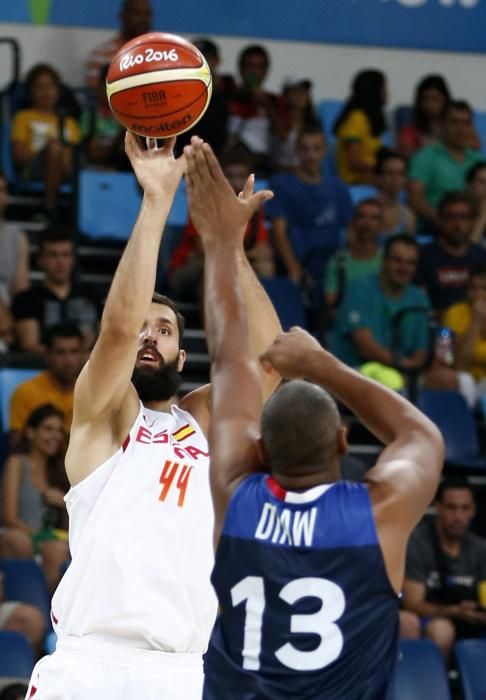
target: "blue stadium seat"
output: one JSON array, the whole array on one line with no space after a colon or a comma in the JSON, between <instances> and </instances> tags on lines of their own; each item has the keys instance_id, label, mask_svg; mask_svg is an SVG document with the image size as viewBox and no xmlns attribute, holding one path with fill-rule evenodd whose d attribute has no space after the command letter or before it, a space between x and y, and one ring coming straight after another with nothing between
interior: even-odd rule
<instances>
[{"instance_id":1,"label":"blue stadium seat","mask_svg":"<svg viewBox=\"0 0 486 700\"><path fill-rule=\"evenodd\" d=\"M377 196L377 192L376 188L371 185L351 185L348 187L351 199L354 205L358 204L362 200L370 198L374 198Z\"/></svg>"},{"instance_id":2,"label":"blue stadium seat","mask_svg":"<svg viewBox=\"0 0 486 700\"><path fill-rule=\"evenodd\" d=\"M454 647L454 652L456 659L463 691L463 696L464 700L481 700L486 697L486 639L470 639L457 641Z\"/></svg>"},{"instance_id":3,"label":"blue stadium seat","mask_svg":"<svg viewBox=\"0 0 486 700\"><path fill-rule=\"evenodd\" d=\"M34 666L34 660L32 648L30 642L22 634L12 631L0 631L0 677L22 678L29 679Z\"/></svg>"},{"instance_id":4,"label":"blue stadium seat","mask_svg":"<svg viewBox=\"0 0 486 700\"><path fill-rule=\"evenodd\" d=\"M396 670L392 700L451 700L447 674L444 661L441 653L437 646L430 640L400 640L400 654Z\"/></svg>"},{"instance_id":5,"label":"blue stadium seat","mask_svg":"<svg viewBox=\"0 0 486 700\"><path fill-rule=\"evenodd\" d=\"M77 213L78 230L93 239L106 238L121 240L127 239L133 227L141 204L141 194L135 176L131 173L105 172L88 169L82 169L79 174Z\"/></svg>"},{"instance_id":6,"label":"blue stadium seat","mask_svg":"<svg viewBox=\"0 0 486 700\"><path fill-rule=\"evenodd\" d=\"M46 624L46 629L50 627L51 623L50 616L50 596L45 576L43 571L39 564L33 559L14 559L0 558L0 570L5 574L4 585L4 594L6 600L14 600L33 605L37 607L42 611Z\"/></svg>"},{"instance_id":7,"label":"blue stadium seat","mask_svg":"<svg viewBox=\"0 0 486 700\"><path fill-rule=\"evenodd\" d=\"M39 370L29 369L22 369L2 368L0 372L0 425L3 432L9 431L9 409L11 396L17 385L39 374Z\"/></svg>"},{"instance_id":8,"label":"blue stadium seat","mask_svg":"<svg viewBox=\"0 0 486 700\"><path fill-rule=\"evenodd\" d=\"M317 109L320 120L328 142L329 143L333 142L335 138L333 131L334 124L342 109L344 104L343 100L334 100L326 99L317 104Z\"/></svg>"},{"instance_id":9,"label":"blue stadium seat","mask_svg":"<svg viewBox=\"0 0 486 700\"><path fill-rule=\"evenodd\" d=\"M260 280L274 306L283 328L286 332L290 327L297 325L306 328L306 322L305 313L301 298L299 289L292 281L285 277L274 277L272 278L263 278Z\"/></svg>"},{"instance_id":10,"label":"blue stadium seat","mask_svg":"<svg viewBox=\"0 0 486 700\"><path fill-rule=\"evenodd\" d=\"M434 390L423 389L419 392L417 405L440 429L444 439L446 450L446 462L451 466L482 472L486 471L486 460L480 456L480 447L473 415L462 395L457 391Z\"/></svg>"},{"instance_id":11,"label":"blue stadium seat","mask_svg":"<svg viewBox=\"0 0 486 700\"><path fill-rule=\"evenodd\" d=\"M480 140L481 144L481 149L482 153L486 155L486 112L475 111L474 116L474 124Z\"/></svg>"}]
</instances>

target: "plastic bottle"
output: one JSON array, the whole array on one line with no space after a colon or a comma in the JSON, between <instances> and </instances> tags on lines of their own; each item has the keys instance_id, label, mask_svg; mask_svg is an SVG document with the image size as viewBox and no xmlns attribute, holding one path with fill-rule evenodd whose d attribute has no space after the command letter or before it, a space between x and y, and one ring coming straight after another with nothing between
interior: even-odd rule
<instances>
[{"instance_id":1,"label":"plastic bottle","mask_svg":"<svg viewBox=\"0 0 486 700\"><path fill-rule=\"evenodd\" d=\"M454 335L450 328L444 327L440 327L437 331L435 347L436 358L445 365L452 366L454 363Z\"/></svg>"}]
</instances>

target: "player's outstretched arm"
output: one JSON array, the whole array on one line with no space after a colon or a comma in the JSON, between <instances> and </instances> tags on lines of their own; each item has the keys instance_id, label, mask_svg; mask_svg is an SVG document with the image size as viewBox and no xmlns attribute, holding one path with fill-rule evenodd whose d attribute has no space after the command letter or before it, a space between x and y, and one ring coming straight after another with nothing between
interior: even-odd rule
<instances>
[{"instance_id":1,"label":"player's outstretched arm","mask_svg":"<svg viewBox=\"0 0 486 700\"><path fill-rule=\"evenodd\" d=\"M88 362L81 372L75 390L72 441L78 428L95 423L98 431L105 433L105 426L111 426L115 431L121 408L129 404L127 417L120 429L122 433L130 427L138 410L138 399L130 381L136 358L140 330L148 310L154 289L158 254L164 226L178 185L184 169L184 158L175 159L173 155L174 139L167 140L162 148L151 147L146 150L142 148L135 135L127 131L125 143L126 151L144 195L142 205L132 233L118 266L104 308L99 336ZM74 450L70 449L67 466L72 484L83 477L89 469L84 460L73 458ZM155 141L149 145L155 147Z\"/></svg>"},{"instance_id":2,"label":"player's outstretched arm","mask_svg":"<svg viewBox=\"0 0 486 700\"><path fill-rule=\"evenodd\" d=\"M289 333L279 336L262 358L264 365L270 365L286 378L305 377L321 385L351 410L360 420L385 446L376 466L368 472L367 476L381 543L390 577L397 590L401 587L406 539L434 497L443 464L444 448L442 436L434 424L414 406L398 394L352 370L326 351L302 329L292 329Z\"/></svg>"},{"instance_id":3,"label":"player's outstretched arm","mask_svg":"<svg viewBox=\"0 0 486 700\"><path fill-rule=\"evenodd\" d=\"M265 192L243 198L237 198L222 172L210 147L194 138L185 150L190 214L195 226L200 233L205 252L205 314L208 350L211 362L211 419L209 437L211 456L210 479L216 518L215 531L217 539L222 524L227 504L236 483L241 476L256 467L257 459L256 441L262 402L261 384L258 364L251 354L246 306L238 271L238 258L243 252L243 237L246 224L256 210L270 194Z\"/></svg>"}]
</instances>

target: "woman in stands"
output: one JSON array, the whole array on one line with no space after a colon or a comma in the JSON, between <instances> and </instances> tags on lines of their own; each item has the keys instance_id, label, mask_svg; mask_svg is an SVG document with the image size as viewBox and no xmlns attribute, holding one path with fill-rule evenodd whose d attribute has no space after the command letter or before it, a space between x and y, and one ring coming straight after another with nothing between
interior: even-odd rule
<instances>
[{"instance_id":1,"label":"woman in stands","mask_svg":"<svg viewBox=\"0 0 486 700\"><path fill-rule=\"evenodd\" d=\"M25 83L28 108L17 111L13 118L11 137L14 162L24 180L41 180L44 186L45 214L47 219L57 218L56 210L59 186L72 172L72 146L80 141L80 134L77 122L71 116L64 116L59 108L62 87L60 77L56 70L46 64L37 64L28 73Z\"/></svg>"},{"instance_id":2,"label":"woman in stands","mask_svg":"<svg viewBox=\"0 0 486 700\"><path fill-rule=\"evenodd\" d=\"M435 142L439 139L442 122L446 107L452 98L448 85L443 76L432 74L424 77L418 84L416 88L414 101L410 123L405 125L400 128L397 139L397 149L407 159L421 148ZM474 128L472 127L468 147L475 149L481 148L479 138Z\"/></svg>"},{"instance_id":3,"label":"woman in stands","mask_svg":"<svg viewBox=\"0 0 486 700\"><path fill-rule=\"evenodd\" d=\"M40 553L49 588L54 589L60 579L60 568L68 557L67 528L67 515L64 498L68 485L64 467L65 438L63 428L63 414L51 404L44 404L33 411L26 423L23 433L23 449L18 453L9 455L4 468L2 496L5 531L2 538L2 552L5 557L27 558Z\"/></svg>"},{"instance_id":4,"label":"woman in stands","mask_svg":"<svg viewBox=\"0 0 486 700\"><path fill-rule=\"evenodd\" d=\"M343 180L349 184L373 184L374 179L373 173L377 155L383 145L381 138L386 129L386 122L384 110L387 98L386 80L384 74L377 70L364 70L356 75L352 84L352 93L336 121L333 130L337 138L336 154L337 158L338 173Z\"/></svg>"}]
</instances>

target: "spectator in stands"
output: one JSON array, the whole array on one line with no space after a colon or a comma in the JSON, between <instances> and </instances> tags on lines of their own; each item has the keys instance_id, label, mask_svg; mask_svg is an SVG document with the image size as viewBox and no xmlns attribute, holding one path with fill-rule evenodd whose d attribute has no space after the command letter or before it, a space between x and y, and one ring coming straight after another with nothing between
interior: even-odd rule
<instances>
[{"instance_id":1,"label":"spectator in stands","mask_svg":"<svg viewBox=\"0 0 486 700\"><path fill-rule=\"evenodd\" d=\"M14 332L14 322L10 310L0 296L0 353L7 353L13 347L15 335Z\"/></svg>"},{"instance_id":2,"label":"spectator in stands","mask_svg":"<svg viewBox=\"0 0 486 700\"><path fill-rule=\"evenodd\" d=\"M119 16L121 26L119 33L93 49L89 55L86 68L86 85L96 91L99 82L100 74L103 67L109 65L116 52L128 41L139 35L152 31L152 8L149 0L122 0Z\"/></svg>"},{"instance_id":3,"label":"spectator in stands","mask_svg":"<svg viewBox=\"0 0 486 700\"><path fill-rule=\"evenodd\" d=\"M73 324L65 323L50 328L46 336L46 350L45 357L46 369L37 376L20 384L13 393L10 406L10 428L13 446L18 445L21 432L30 414L39 406L46 403L50 403L63 413L65 432L69 433L72 420L73 394L74 385L82 366L82 335L79 329Z\"/></svg>"},{"instance_id":4,"label":"spectator in stands","mask_svg":"<svg viewBox=\"0 0 486 700\"><path fill-rule=\"evenodd\" d=\"M273 241L284 271L295 284L301 284L305 274L311 278L318 291L319 302L321 302L324 272L326 263L340 246L341 233L346 229L352 217L352 204L347 187L339 178L324 176L322 172L322 164L326 150L325 138L322 129L318 127L308 127L298 134L297 145L298 166L294 174L290 172L278 174L270 179L270 186L274 193L274 198L267 203L267 213L272 221Z\"/></svg>"},{"instance_id":5,"label":"spectator in stands","mask_svg":"<svg viewBox=\"0 0 486 700\"><path fill-rule=\"evenodd\" d=\"M5 600L4 587L3 581L5 577L4 573L0 570L0 630L5 630L18 632L24 635L30 642L33 648L35 657L40 656L42 642L45 634L45 628L46 626L43 614L40 609L32 605L12 600Z\"/></svg>"},{"instance_id":6,"label":"spectator in stands","mask_svg":"<svg viewBox=\"0 0 486 700\"><path fill-rule=\"evenodd\" d=\"M113 114L108 103L106 88L106 77L108 70L108 66L103 66L100 72L100 76L94 99L94 104L92 108L83 112L81 119L81 129L83 136L87 141L85 147L85 154L88 164L105 169L120 171L131 169L124 150L124 144L125 130Z\"/></svg>"},{"instance_id":7,"label":"spectator in stands","mask_svg":"<svg viewBox=\"0 0 486 700\"><path fill-rule=\"evenodd\" d=\"M485 247L486 217L486 161L482 160L473 165L466 175L467 191L472 198L476 206L476 216L472 236L472 241Z\"/></svg>"},{"instance_id":8,"label":"spectator in stands","mask_svg":"<svg viewBox=\"0 0 486 700\"><path fill-rule=\"evenodd\" d=\"M341 178L349 184L374 183L374 170L377 155L382 145L381 138L386 129L386 123L384 109L387 98L387 88L384 74L377 70L364 70L356 75L352 84L352 93L342 110L334 125L333 130L337 138L337 156L338 172Z\"/></svg>"},{"instance_id":9,"label":"spectator in stands","mask_svg":"<svg viewBox=\"0 0 486 700\"><path fill-rule=\"evenodd\" d=\"M348 285L343 300L338 309L333 329L329 336L329 345L332 352L352 367L359 367L364 363L373 361L386 365L406 369L420 368L426 360L428 348L428 331L426 313L429 307L429 302L424 292L412 284L418 261L419 247L414 237L407 234L398 234L385 242L382 266L378 274L355 279ZM398 314L402 315L397 325Z\"/></svg>"},{"instance_id":10,"label":"spectator in stands","mask_svg":"<svg viewBox=\"0 0 486 700\"><path fill-rule=\"evenodd\" d=\"M207 38L196 38L192 42L201 52L205 58L211 71L212 83L212 96L206 111L196 126L179 136L177 140L177 149L181 154L185 145L189 144L192 135L197 135L210 145L218 158L222 153L227 141L229 112L228 99L228 89L232 89L233 81L228 88L228 78L220 75L218 70L220 62L220 52L218 46L211 40Z\"/></svg>"},{"instance_id":11,"label":"spectator in stands","mask_svg":"<svg viewBox=\"0 0 486 700\"><path fill-rule=\"evenodd\" d=\"M2 546L6 557L29 558L35 554L42 555L42 563L50 589L54 589L60 578L60 567L68 557L67 528L67 514L64 498L69 488L64 466L65 441L62 412L50 404L43 404L34 410L28 418L23 429L23 443L18 453L9 455L4 468L2 488L3 500L2 507L5 530L2 539Z\"/></svg>"},{"instance_id":12,"label":"spectator in stands","mask_svg":"<svg viewBox=\"0 0 486 700\"><path fill-rule=\"evenodd\" d=\"M201 301L204 266L204 253L200 238L193 224L189 221L174 252L170 263L169 276L169 281L174 297L179 300L197 302ZM263 210L258 210L249 222L244 242L246 254L256 274L260 277L272 277L275 273L275 268L273 250L270 244L267 230L265 224ZM236 193L242 192L251 172L251 157L245 149L236 147L225 152L220 160L223 171Z\"/></svg>"},{"instance_id":13,"label":"spectator in stands","mask_svg":"<svg viewBox=\"0 0 486 700\"><path fill-rule=\"evenodd\" d=\"M422 247L416 283L425 288L428 294L433 308L440 314L448 307L465 299L469 281L469 272L472 265L477 262L486 263L486 250L471 242L474 219L474 207L468 193L451 191L443 197L438 207L438 228L436 240Z\"/></svg>"},{"instance_id":14,"label":"spectator in stands","mask_svg":"<svg viewBox=\"0 0 486 700\"><path fill-rule=\"evenodd\" d=\"M70 234L64 226L58 225L45 230L41 235L39 246L38 265L45 274L44 280L27 290L16 295L12 303L12 311L15 321L17 335L20 349L32 352L45 353L44 335L50 326L66 321L75 322L81 328L86 346L90 348L96 336L100 312L100 303L89 287L74 281L73 270L75 261L74 242Z\"/></svg>"},{"instance_id":15,"label":"spectator in stands","mask_svg":"<svg viewBox=\"0 0 486 700\"><path fill-rule=\"evenodd\" d=\"M451 99L450 91L446 81L442 75L426 75L416 86L410 123L405 125L400 128L397 139L397 147L400 153L407 159L422 147L427 146L440 140L441 127L445 110Z\"/></svg>"},{"instance_id":16,"label":"spectator in stands","mask_svg":"<svg viewBox=\"0 0 486 700\"><path fill-rule=\"evenodd\" d=\"M24 180L42 180L44 187L45 216L49 220L58 217L57 203L59 186L71 174L73 165L73 146L80 141L80 132L77 122L70 116L63 116L58 107L61 91L61 81L58 72L48 64L37 64L29 72L26 78L25 85L28 103L28 108L19 110L13 117L11 139L14 162Z\"/></svg>"},{"instance_id":17,"label":"spectator in stands","mask_svg":"<svg viewBox=\"0 0 486 700\"><path fill-rule=\"evenodd\" d=\"M486 393L486 263L475 263L470 270L467 298L462 302L458 302L447 309L443 318L443 324L455 333L455 367L469 373L476 379L478 396Z\"/></svg>"},{"instance_id":18,"label":"spectator in stands","mask_svg":"<svg viewBox=\"0 0 486 700\"><path fill-rule=\"evenodd\" d=\"M411 160L409 174L409 199L412 207L421 220L423 230L435 230L438 223L438 214L437 209L440 201L447 192L464 189L467 171L476 163L484 158L480 152L472 149L469 146L472 123L472 110L466 101L452 101L446 107L442 124L441 140L420 149Z\"/></svg>"},{"instance_id":19,"label":"spectator in stands","mask_svg":"<svg viewBox=\"0 0 486 700\"><path fill-rule=\"evenodd\" d=\"M355 279L379 273L382 262L382 254L379 241L383 228L383 206L379 200L370 198L363 200L356 204L348 235L346 249L340 250L330 259L326 268L325 283L324 287L326 304L330 307L338 306L349 284Z\"/></svg>"},{"instance_id":20,"label":"spectator in stands","mask_svg":"<svg viewBox=\"0 0 486 700\"><path fill-rule=\"evenodd\" d=\"M384 220L382 233L385 237L401 233L415 234L416 226L416 218L414 213L404 201L404 197L407 178L407 168L405 159L397 152L386 149L383 149L377 158L375 169L375 182L378 192L378 196L382 203Z\"/></svg>"},{"instance_id":21,"label":"spectator in stands","mask_svg":"<svg viewBox=\"0 0 486 700\"><path fill-rule=\"evenodd\" d=\"M253 156L255 169L258 175L265 176L269 174L269 159L272 135L279 139L285 137L277 96L264 90L263 85L267 76L270 64L270 58L265 48L260 45L249 45L242 50L238 60L240 79L240 84L230 98L229 103L230 116L228 126L230 136L228 145L233 146L239 143L243 144Z\"/></svg>"},{"instance_id":22,"label":"spectator in stands","mask_svg":"<svg viewBox=\"0 0 486 700\"><path fill-rule=\"evenodd\" d=\"M409 616L415 615L415 634L408 635L418 637L422 634L436 642L448 660L454 641L459 638L480 637L486 635L486 612L478 606L478 583L486 580L486 542L469 530L475 511L474 491L468 482L462 479L447 479L440 484L435 502L435 517L426 516L411 536L407 551L405 580L403 587L403 605Z\"/></svg>"},{"instance_id":23,"label":"spectator in stands","mask_svg":"<svg viewBox=\"0 0 486 700\"><path fill-rule=\"evenodd\" d=\"M281 171L295 170L299 163L297 155L296 143L299 133L309 127L319 127L321 124L313 103L311 94L312 84L308 79L288 78L284 84L282 91L282 97L279 103L283 125L283 132L280 139L276 135L272 135L271 160L273 169Z\"/></svg>"},{"instance_id":24,"label":"spectator in stands","mask_svg":"<svg viewBox=\"0 0 486 700\"><path fill-rule=\"evenodd\" d=\"M0 170L0 299L8 308L13 295L28 288L30 284L29 279L29 246L26 234L15 224L4 219L8 196L7 182L4 173Z\"/></svg>"}]
</instances>

